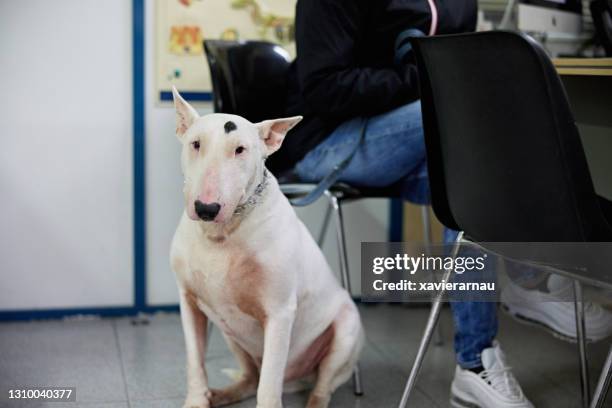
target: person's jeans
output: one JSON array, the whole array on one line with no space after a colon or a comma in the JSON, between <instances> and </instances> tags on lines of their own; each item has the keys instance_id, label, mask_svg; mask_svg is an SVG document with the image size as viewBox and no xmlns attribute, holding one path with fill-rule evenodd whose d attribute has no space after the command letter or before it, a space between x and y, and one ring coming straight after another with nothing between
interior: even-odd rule
<instances>
[{"instance_id":1,"label":"person's jeans","mask_svg":"<svg viewBox=\"0 0 612 408\"><path fill-rule=\"evenodd\" d=\"M430 199L420 102L416 101L402 106L386 113L369 118L364 139L350 163L342 172L339 180L358 186L383 187L401 181L403 198L418 204L428 204ZM458 364L464 368L473 368L481 365L480 352L491 345L497 333L497 319L496 304L492 302L451 302L455 325L455 348ZM362 127L367 119L358 117L346 121L336 128L330 136L308 153L296 166L295 171L303 181L317 182L332 171L333 167L347 157L359 140ZM449 243L454 242L457 231L445 230L445 242Z\"/></svg>"},{"instance_id":2,"label":"person's jeans","mask_svg":"<svg viewBox=\"0 0 612 408\"><path fill-rule=\"evenodd\" d=\"M417 101L400 107L386 113L369 118L364 140L347 167L343 170L339 179L355 186L374 187L383 187L402 180L404 198L419 204L427 204L429 200L429 190L425 157L425 150L421 117L420 102ZM367 119L359 117L348 120L340 125L322 142L312 150L296 165L295 170L300 179L310 182L317 182L330 173L332 169L350 154L359 140L362 128Z\"/></svg>"}]
</instances>

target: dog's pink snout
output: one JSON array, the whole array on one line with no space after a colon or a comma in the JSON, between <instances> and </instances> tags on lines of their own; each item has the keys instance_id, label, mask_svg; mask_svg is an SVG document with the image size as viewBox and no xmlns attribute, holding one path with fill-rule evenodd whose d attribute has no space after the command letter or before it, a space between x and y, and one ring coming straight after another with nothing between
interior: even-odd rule
<instances>
[{"instance_id":1,"label":"dog's pink snout","mask_svg":"<svg viewBox=\"0 0 612 408\"><path fill-rule=\"evenodd\" d=\"M201 192L197 199L203 203L213 203L217 201L218 197L219 190L218 175L216 171L209 171L205 176Z\"/></svg>"}]
</instances>

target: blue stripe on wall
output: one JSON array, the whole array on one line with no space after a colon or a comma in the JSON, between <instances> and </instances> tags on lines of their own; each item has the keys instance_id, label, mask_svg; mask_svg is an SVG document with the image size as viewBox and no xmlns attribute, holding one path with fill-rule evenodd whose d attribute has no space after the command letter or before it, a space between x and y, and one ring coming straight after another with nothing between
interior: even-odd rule
<instances>
[{"instance_id":1,"label":"blue stripe on wall","mask_svg":"<svg viewBox=\"0 0 612 408\"><path fill-rule=\"evenodd\" d=\"M389 242L401 242L403 238L403 199L391 199L390 202L389 232Z\"/></svg>"},{"instance_id":2,"label":"blue stripe on wall","mask_svg":"<svg viewBox=\"0 0 612 408\"><path fill-rule=\"evenodd\" d=\"M145 41L145 17L144 0L132 0L133 9L132 13L133 23L132 31L133 51L133 156L134 208L133 212L134 258L134 308L139 309L146 307L146 215L145 140L145 63L144 59Z\"/></svg>"},{"instance_id":3,"label":"blue stripe on wall","mask_svg":"<svg viewBox=\"0 0 612 408\"><path fill-rule=\"evenodd\" d=\"M0 312L0 321L17 321L37 319L57 319L72 316L86 316L109 317L134 316L140 313L171 312L179 312L179 305L160 305L141 308L131 307L79 308L57 309L38 309L26 310L4 311Z\"/></svg>"},{"instance_id":4,"label":"blue stripe on wall","mask_svg":"<svg viewBox=\"0 0 612 408\"><path fill-rule=\"evenodd\" d=\"M198 102L207 101L212 101L212 93L208 92L196 92L184 91L180 91L182 97L188 101L194 101ZM173 101L173 96L171 91L161 91L159 95L161 101Z\"/></svg>"}]
</instances>

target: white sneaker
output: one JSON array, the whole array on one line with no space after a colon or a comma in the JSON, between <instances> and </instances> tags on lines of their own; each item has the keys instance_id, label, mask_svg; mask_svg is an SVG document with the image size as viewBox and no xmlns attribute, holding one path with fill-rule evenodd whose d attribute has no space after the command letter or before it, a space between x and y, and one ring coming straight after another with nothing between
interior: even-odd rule
<instances>
[{"instance_id":1,"label":"white sneaker","mask_svg":"<svg viewBox=\"0 0 612 408\"><path fill-rule=\"evenodd\" d=\"M547 282L548 293L535 290L527 290L511 282L505 287L501 294L502 308L519 321L538 325L543 327L557 337L569 341L575 342L577 337L575 317L573 284L570 279L557 275L550 275ZM612 335L612 313L598 305L591 302L584 302L586 338L590 341L598 341Z\"/></svg>"},{"instance_id":2,"label":"white sneaker","mask_svg":"<svg viewBox=\"0 0 612 408\"><path fill-rule=\"evenodd\" d=\"M533 408L533 404L525 397L516 379L512 373L510 367L506 365L505 358L499 345L496 341L493 347L482 350L481 359L484 370L478 374L457 366L454 378L451 387L451 398L450 405L454 408Z\"/></svg>"}]
</instances>

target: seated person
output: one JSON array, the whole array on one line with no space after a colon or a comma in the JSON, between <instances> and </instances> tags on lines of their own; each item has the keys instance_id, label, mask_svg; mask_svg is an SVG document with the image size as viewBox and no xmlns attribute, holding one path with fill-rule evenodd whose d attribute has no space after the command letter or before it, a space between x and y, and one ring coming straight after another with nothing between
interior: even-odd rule
<instances>
[{"instance_id":1,"label":"seated person","mask_svg":"<svg viewBox=\"0 0 612 408\"><path fill-rule=\"evenodd\" d=\"M474 0L436 1L438 20L423 17L417 11L406 9L406 5L414 6L420 2L349 0L298 0L296 12L296 31L297 57L290 69L287 115L303 115L304 119L285 140L280 154L271 158L275 171L292 169L302 181L316 182L329 174L333 168L350 155L359 141L361 145L338 179L357 186L382 187L398 183L405 199L418 204L428 204L429 195L425 150L416 69L414 63L395 60L395 42L398 34L409 28L432 34L473 30L476 19L476 5ZM456 327L455 347L458 364L452 386L453 404L457 406L522 407L532 407L506 363L499 345L495 340L497 332L497 305L492 302L451 302ZM446 242L453 242L456 232L446 231ZM367 121L364 139L360 141L362 130ZM428 0L422 0L422 6L428 11Z\"/></svg>"}]
</instances>

